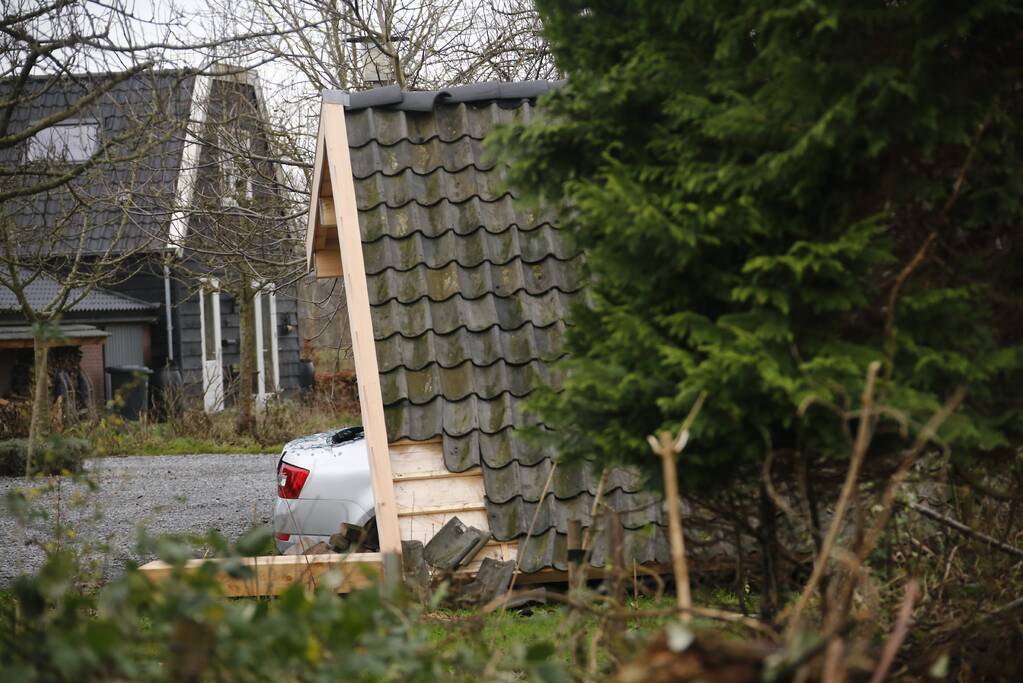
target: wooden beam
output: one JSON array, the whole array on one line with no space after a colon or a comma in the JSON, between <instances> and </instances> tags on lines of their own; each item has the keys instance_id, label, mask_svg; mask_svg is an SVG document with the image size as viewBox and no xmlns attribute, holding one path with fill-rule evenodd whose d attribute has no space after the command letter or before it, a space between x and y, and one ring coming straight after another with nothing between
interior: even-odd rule
<instances>
[{"instance_id":1,"label":"wooden beam","mask_svg":"<svg viewBox=\"0 0 1023 683\"><path fill-rule=\"evenodd\" d=\"M324 176L323 170L326 164L324 138L323 109L321 105L321 118L317 136L317 143L313 169L313 175L310 187L310 204L308 214L306 241L306 269L311 270L313 266L313 246L319 225L318 198L320 194Z\"/></svg>"},{"instance_id":2,"label":"wooden beam","mask_svg":"<svg viewBox=\"0 0 1023 683\"><path fill-rule=\"evenodd\" d=\"M395 482L426 480L433 480L482 476L480 468L474 468L460 472L452 472L447 470L437 471L413 472L395 474L393 480Z\"/></svg>"},{"instance_id":3,"label":"wooden beam","mask_svg":"<svg viewBox=\"0 0 1023 683\"><path fill-rule=\"evenodd\" d=\"M254 570L255 577L248 579L239 579L219 571L216 578L221 584L226 597L248 597L277 595L296 582L312 589L322 582L324 574L332 571L340 574L341 580L336 590L339 594L373 585L382 573L383 561L381 553L354 553L349 555L335 554L266 556L241 558L240 562ZM173 566L161 561L153 561L139 568L143 575L155 582L166 580L173 573ZM187 561L184 568L187 573L196 571L207 562L223 565L236 560L217 559L196 559Z\"/></svg>"},{"instance_id":4,"label":"wooden beam","mask_svg":"<svg viewBox=\"0 0 1023 683\"><path fill-rule=\"evenodd\" d=\"M317 250L314 252L315 258L315 273L317 278L333 278L342 277L343 271L340 252L336 246L332 249Z\"/></svg>"},{"instance_id":5,"label":"wooden beam","mask_svg":"<svg viewBox=\"0 0 1023 683\"><path fill-rule=\"evenodd\" d=\"M375 503L375 513L381 553L401 554L401 542L382 397L359 221L343 105L324 101L321 107L320 131L323 137L324 155L329 172L338 233L361 411L369 453L369 460ZM314 185L313 202L318 194Z\"/></svg>"},{"instance_id":6,"label":"wooden beam","mask_svg":"<svg viewBox=\"0 0 1023 683\"><path fill-rule=\"evenodd\" d=\"M412 508L405 510L400 510L397 516L422 516L434 514L447 514L485 510L486 508L484 503L481 499L480 503L469 503L457 505L440 506L416 508Z\"/></svg>"},{"instance_id":7,"label":"wooden beam","mask_svg":"<svg viewBox=\"0 0 1023 683\"><path fill-rule=\"evenodd\" d=\"M320 198L319 206L320 214L319 222L322 227L336 227L337 223L337 219L333 197L329 196L325 196Z\"/></svg>"}]
</instances>

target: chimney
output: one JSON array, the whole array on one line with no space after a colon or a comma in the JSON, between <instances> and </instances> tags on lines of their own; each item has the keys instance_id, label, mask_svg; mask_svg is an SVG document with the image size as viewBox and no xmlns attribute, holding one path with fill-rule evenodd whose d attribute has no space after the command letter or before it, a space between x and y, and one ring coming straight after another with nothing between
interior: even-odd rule
<instances>
[{"instance_id":1,"label":"chimney","mask_svg":"<svg viewBox=\"0 0 1023 683\"><path fill-rule=\"evenodd\" d=\"M359 46L356 50L357 60L357 70L361 78L362 83L365 88L372 88L391 85L396 82L393 60L381 49L376 40L368 36L347 38L348 42L353 43ZM391 38L391 43L400 42L401 38Z\"/></svg>"}]
</instances>

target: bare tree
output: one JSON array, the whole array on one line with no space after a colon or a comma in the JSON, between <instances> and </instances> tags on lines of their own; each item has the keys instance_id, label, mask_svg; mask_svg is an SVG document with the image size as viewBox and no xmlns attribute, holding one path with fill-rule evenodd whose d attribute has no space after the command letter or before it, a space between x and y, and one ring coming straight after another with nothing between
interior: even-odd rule
<instances>
[{"instance_id":1,"label":"bare tree","mask_svg":"<svg viewBox=\"0 0 1023 683\"><path fill-rule=\"evenodd\" d=\"M155 171L148 162L176 133L165 112L164 93L155 90L138 96L152 98L147 115L121 111L115 129L105 128L97 113L117 101L125 84L149 72L161 59L167 31L160 35L152 25L155 42L142 44L131 34L132 14L122 5L57 0L44 4L22 0L5 0L0 30L0 284L12 291L26 320L33 325L34 384L29 436L29 469L48 403L47 350L62 314L86 297L95 286L125 276L123 268L146 243L133 228L133 216L125 209L126 195ZM47 302L29 301L28 288L46 279ZM83 75L104 71L100 76Z\"/></svg>"},{"instance_id":2,"label":"bare tree","mask_svg":"<svg viewBox=\"0 0 1023 683\"><path fill-rule=\"evenodd\" d=\"M292 207L284 213L302 214L308 205L308 182L314 154L319 92L332 89L359 90L392 83L404 89L434 89L487 80L507 81L552 78L558 75L541 30L539 18L531 0L213 0L203 18L216 34L242 30L255 38L235 44L229 59L237 63L267 63L264 74L273 125L269 153L282 166ZM303 334L308 338L335 335L343 326L341 283L305 281L301 282L302 301L308 326ZM300 277L305 265L299 257L293 263L287 280ZM217 54L226 58L228 53L222 49ZM344 346L340 337L332 342Z\"/></svg>"}]
</instances>

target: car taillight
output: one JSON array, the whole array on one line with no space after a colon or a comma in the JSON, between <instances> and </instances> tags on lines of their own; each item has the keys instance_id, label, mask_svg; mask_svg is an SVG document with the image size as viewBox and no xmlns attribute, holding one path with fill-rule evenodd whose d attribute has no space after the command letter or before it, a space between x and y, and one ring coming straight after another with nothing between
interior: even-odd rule
<instances>
[{"instance_id":1,"label":"car taillight","mask_svg":"<svg viewBox=\"0 0 1023 683\"><path fill-rule=\"evenodd\" d=\"M309 474L309 470L291 465L287 463L282 462L278 474L278 497L288 499L294 499L298 498Z\"/></svg>"},{"instance_id":2,"label":"car taillight","mask_svg":"<svg viewBox=\"0 0 1023 683\"><path fill-rule=\"evenodd\" d=\"M288 533L278 533L274 535L276 539L282 541L289 541L290 539L290 534Z\"/></svg>"}]
</instances>

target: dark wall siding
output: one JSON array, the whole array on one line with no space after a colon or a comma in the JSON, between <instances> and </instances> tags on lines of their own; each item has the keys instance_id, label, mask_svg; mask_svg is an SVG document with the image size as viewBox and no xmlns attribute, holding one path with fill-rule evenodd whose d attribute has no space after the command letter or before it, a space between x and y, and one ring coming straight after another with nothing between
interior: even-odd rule
<instances>
[{"instance_id":1,"label":"dark wall siding","mask_svg":"<svg viewBox=\"0 0 1023 683\"><path fill-rule=\"evenodd\" d=\"M164 284L162 269L155 259L139 261L131 266L133 274L122 281L106 288L153 303L159 304L160 308L152 314L157 318L150 328L151 334L151 362L155 368L160 367L166 362L167 354L166 322Z\"/></svg>"},{"instance_id":2,"label":"dark wall siding","mask_svg":"<svg viewBox=\"0 0 1023 683\"><path fill-rule=\"evenodd\" d=\"M197 279L193 277L189 283L177 282L178 300L176 307L178 334L180 341L178 365L191 394L198 397L201 393L202 379L202 338ZM239 363L239 313L236 300L223 291L220 299L222 324L221 334L225 379L230 375L228 368ZM297 328L286 334L278 328L278 353L281 389L286 393L298 389L300 342ZM288 286L277 292L277 319L271 323L279 327L286 318L294 325L297 319L297 300L294 286Z\"/></svg>"},{"instance_id":3,"label":"dark wall siding","mask_svg":"<svg viewBox=\"0 0 1023 683\"><path fill-rule=\"evenodd\" d=\"M278 325L287 317L293 326L293 330L285 335L281 329L278 333L279 360L282 390L286 392L298 389L299 364L301 348L301 341L297 326L298 306L295 284L281 288L277 293L277 320L273 322Z\"/></svg>"}]
</instances>

